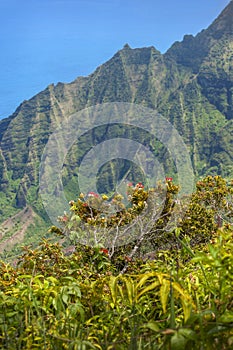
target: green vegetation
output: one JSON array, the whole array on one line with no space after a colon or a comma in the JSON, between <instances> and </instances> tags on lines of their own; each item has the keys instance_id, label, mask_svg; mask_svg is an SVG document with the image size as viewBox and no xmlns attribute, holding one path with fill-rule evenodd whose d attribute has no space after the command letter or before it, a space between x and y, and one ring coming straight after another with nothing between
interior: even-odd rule
<instances>
[{"instance_id":1,"label":"green vegetation","mask_svg":"<svg viewBox=\"0 0 233 350\"><path fill-rule=\"evenodd\" d=\"M111 350L165 349L170 350L200 349L207 350L230 350L233 346L233 229L232 225L233 209L233 172L232 158L233 114L233 36L232 29L233 1L210 27L195 36L185 36L183 41L175 44L163 55L154 48L131 49L128 44L87 78L79 78L69 84L51 85L28 101L24 101L10 117L0 121L0 249L1 253L0 272L0 348L6 350L36 349L53 350L57 349L78 350L96 349ZM70 201L70 212L59 217L61 227L53 227L48 231L49 221L39 194L39 168L44 148L51 134L62 121L78 111L97 104L116 101L137 104L156 110L174 125L189 149L193 170L198 181L194 193L180 201L176 167L169 152L153 135L131 126L111 124L91 129L75 141L64 162L62 177L65 194ZM129 161L115 159L103 165L97 177L97 190L102 195L79 193L77 175L82 157L97 144L117 137L128 138L147 146L163 166L165 174L170 174L175 179L153 189L143 188L143 172ZM135 183L128 186L128 203L115 191L116 185L124 179ZM88 125L92 125L91 115L87 115ZM24 247L14 246L19 241L24 242Z\"/></svg>"},{"instance_id":2,"label":"green vegetation","mask_svg":"<svg viewBox=\"0 0 233 350\"><path fill-rule=\"evenodd\" d=\"M232 22L233 6L232 0L224 11L210 26L195 37L186 35L181 43L175 43L164 55L152 47L131 49L127 44L107 62L100 66L89 77L81 77L68 84L49 85L45 90L20 105L12 116L0 121L0 223L4 221L29 205L35 213L40 215L45 225L49 223L38 194L39 184L39 167L42 153L50 135L61 122L84 108L107 102L127 102L137 104L154 109L170 121L181 135L189 150L193 168L197 179L209 175L219 175L229 179L233 176L232 158L232 111L233 76L232 72L233 48ZM68 155L63 168L63 183L68 198L79 194L76 174L82 157L92 146L115 137L126 137L146 144L164 166L165 173L176 176L172 160L164 145L135 129L110 124L106 127L95 128L85 135L73 146ZM126 162L113 162L104 165L98 184L99 193L107 193L114 188L113 180L120 181L131 169L131 181L138 182L144 179L136 178L136 170ZM92 126L91 119L87 122ZM30 234L34 231L26 231Z\"/></svg>"},{"instance_id":3,"label":"green vegetation","mask_svg":"<svg viewBox=\"0 0 233 350\"><path fill-rule=\"evenodd\" d=\"M0 263L0 347L7 350L14 349L156 349L231 349L233 344L233 298L232 294L233 282L233 228L230 223L233 215L232 199L233 195L233 183L227 183L223 178L210 176L197 183L197 188L187 204L187 212L177 227L169 233L165 230L165 222L176 199L177 187L171 181L167 181L167 190L162 223L159 218L141 242L136 239L129 244L115 248L114 252L108 247L97 244L92 247L78 243L65 248L44 238L36 249L25 246L19 258L12 264ZM111 231L113 226L120 227L122 220L132 220L143 215L142 202L145 207L150 199L150 191L144 189L143 184L129 185L129 195L134 205L127 207L123 206L120 196L113 197L113 206L121 206L122 211L108 217L106 207L107 196L100 197L93 193L88 197L81 195L77 202L71 202L71 214L60 217L60 221L64 223L63 229L53 227L51 231L67 236L69 230L77 230L81 222L93 229L97 227ZM151 233L157 229L159 233L163 227L164 240L157 241L157 247L151 253L148 249ZM166 249L165 241L172 240L172 244ZM140 249L134 250L137 243L141 243Z\"/></svg>"}]
</instances>

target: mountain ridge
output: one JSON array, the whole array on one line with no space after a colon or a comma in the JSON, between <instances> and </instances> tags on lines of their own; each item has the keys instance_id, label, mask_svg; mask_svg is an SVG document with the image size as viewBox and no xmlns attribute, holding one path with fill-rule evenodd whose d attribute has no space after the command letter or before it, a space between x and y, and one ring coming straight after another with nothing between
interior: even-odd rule
<instances>
[{"instance_id":1,"label":"mountain ridge","mask_svg":"<svg viewBox=\"0 0 233 350\"><path fill-rule=\"evenodd\" d=\"M220 14L207 29L204 29L195 36L191 35L184 35L183 41L179 42L175 42L167 51L165 54L174 58L176 62L186 66L190 67L190 62L192 62L191 66L192 65L196 72L203 59L208 53L211 47L214 43L212 42L217 39L218 40L222 38L222 36L233 36L233 25L232 21L233 13L233 1L231 0L230 2ZM198 59L193 66L194 56L198 55ZM185 60L182 60L182 57L185 57Z\"/></svg>"},{"instance_id":2,"label":"mountain ridge","mask_svg":"<svg viewBox=\"0 0 233 350\"><path fill-rule=\"evenodd\" d=\"M206 29L194 36L185 35L183 41L174 43L166 53L162 54L153 46L145 48L132 48L127 44L109 60L100 66L92 73L86 77L78 77L71 83L50 84L48 87L20 105L12 115L0 121L0 207L1 221L6 220L10 215L14 215L28 206L47 223L46 214L40 201L38 192L39 180L39 166L42 153L50 135L62 121L74 113L90 106L107 102L128 102L145 106L156 110L171 122L181 135L189 150L195 175L199 177L208 174L218 174L228 177L233 176L233 167L232 163L233 109L233 3L232 0L215 21ZM75 154L71 153L64 169L64 182L70 196L76 185L73 174L78 168ZM88 136L94 144L96 139L101 140L97 131ZM119 173L124 170L125 165L121 165L118 170L112 166ZM76 151L81 153L81 146L77 146ZM169 171L170 165L166 164Z\"/></svg>"}]
</instances>

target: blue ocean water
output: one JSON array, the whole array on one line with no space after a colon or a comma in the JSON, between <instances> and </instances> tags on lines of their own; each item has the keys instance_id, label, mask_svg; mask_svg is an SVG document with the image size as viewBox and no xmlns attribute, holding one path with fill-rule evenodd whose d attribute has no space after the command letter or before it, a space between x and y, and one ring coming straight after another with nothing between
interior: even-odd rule
<instances>
[{"instance_id":1,"label":"blue ocean water","mask_svg":"<svg viewBox=\"0 0 233 350\"><path fill-rule=\"evenodd\" d=\"M72 81L79 75L87 75L93 71L96 68L92 62L88 62L88 57L82 60L76 52L76 56L71 54L69 58L62 55L58 58L49 55L37 57L22 57L16 58L7 62L1 62L2 60L0 57L0 66L2 67L0 83L0 119L7 117L12 114L19 105L25 100L29 99L44 89L50 84L54 83L63 82L67 83ZM80 61L84 61L83 65Z\"/></svg>"}]
</instances>

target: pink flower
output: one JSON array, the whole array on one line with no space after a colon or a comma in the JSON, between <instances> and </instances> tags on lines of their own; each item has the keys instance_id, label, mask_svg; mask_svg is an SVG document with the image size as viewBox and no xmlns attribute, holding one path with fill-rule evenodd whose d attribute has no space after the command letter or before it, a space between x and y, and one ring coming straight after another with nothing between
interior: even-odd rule
<instances>
[{"instance_id":1,"label":"pink flower","mask_svg":"<svg viewBox=\"0 0 233 350\"><path fill-rule=\"evenodd\" d=\"M138 188L144 188L144 185L140 182L135 186Z\"/></svg>"},{"instance_id":2,"label":"pink flower","mask_svg":"<svg viewBox=\"0 0 233 350\"><path fill-rule=\"evenodd\" d=\"M104 248L100 248L100 251L106 255L108 256L109 251L107 250L109 249Z\"/></svg>"},{"instance_id":3,"label":"pink flower","mask_svg":"<svg viewBox=\"0 0 233 350\"><path fill-rule=\"evenodd\" d=\"M166 181L170 181L170 182L174 179L171 177L166 177Z\"/></svg>"},{"instance_id":4,"label":"pink flower","mask_svg":"<svg viewBox=\"0 0 233 350\"><path fill-rule=\"evenodd\" d=\"M89 191L88 196L91 196L97 198L100 196L96 193L94 192L90 192Z\"/></svg>"},{"instance_id":5,"label":"pink flower","mask_svg":"<svg viewBox=\"0 0 233 350\"><path fill-rule=\"evenodd\" d=\"M127 185L128 187L132 187L133 185L132 181L131 183L130 181Z\"/></svg>"}]
</instances>

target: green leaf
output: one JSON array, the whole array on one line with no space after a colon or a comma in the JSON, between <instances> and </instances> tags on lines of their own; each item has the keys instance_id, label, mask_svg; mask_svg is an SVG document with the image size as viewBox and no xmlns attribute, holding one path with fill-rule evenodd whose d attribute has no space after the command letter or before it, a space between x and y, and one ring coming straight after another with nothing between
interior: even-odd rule
<instances>
[{"instance_id":1,"label":"green leaf","mask_svg":"<svg viewBox=\"0 0 233 350\"><path fill-rule=\"evenodd\" d=\"M227 311L217 319L219 320L217 321L224 323L233 323L233 311Z\"/></svg>"},{"instance_id":2,"label":"green leaf","mask_svg":"<svg viewBox=\"0 0 233 350\"><path fill-rule=\"evenodd\" d=\"M151 321L149 322L142 327L147 328L148 328L156 332L159 332L160 330L159 326L158 325L155 321Z\"/></svg>"},{"instance_id":3,"label":"green leaf","mask_svg":"<svg viewBox=\"0 0 233 350\"><path fill-rule=\"evenodd\" d=\"M112 300L114 305L116 304L117 296L117 286L118 278L114 276L110 276L109 282L108 284L111 292Z\"/></svg>"},{"instance_id":4,"label":"green leaf","mask_svg":"<svg viewBox=\"0 0 233 350\"><path fill-rule=\"evenodd\" d=\"M158 287L159 285L160 287L160 282L158 281L154 281L156 282L152 283L141 291L137 296L137 298L138 300L141 296L149 291L150 291Z\"/></svg>"},{"instance_id":5,"label":"green leaf","mask_svg":"<svg viewBox=\"0 0 233 350\"><path fill-rule=\"evenodd\" d=\"M175 332L171 339L171 349L174 350L183 350L185 349L187 344L190 341L188 340L193 340L197 337L195 337L195 333L191 330L182 328Z\"/></svg>"},{"instance_id":6,"label":"green leaf","mask_svg":"<svg viewBox=\"0 0 233 350\"><path fill-rule=\"evenodd\" d=\"M164 314L166 311L167 302L170 292L170 283L169 281L164 279L162 284L160 288L160 299Z\"/></svg>"},{"instance_id":7,"label":"green leaf","mask_svg":"<svg viewBox=\"0 0 233 350\"><path fill-rule=\"evenodd\" d=\"M190 317L192 309L192 305L191 302L190 302L183 298L181 298L182 306L184 314L184 322L186 323Z\"/></svg>"},{"instance_id":8,"label":"green leaf","mask_svg":"<svg viewBox=\"0 0 233 350\"><path fill-rule=\"evenodd\" d=\"M127 278L124 278L124 281L126 286L128 298L131 305L133 304L134 294L135 294L134 291L134 286L133 281Z\"/></svg>"},{"instance_id":9,"label":"green leaf","mask_svg":"<svg viewBox=\"0 0 233 350\"><path fill-rule=\"evenodd\" d=\"M137 285L137 288L140 288L143 284L144 286L144 284L150 277L154 277L155 275L155 273L151 272L153 273L145 273L140 280Z\"/></svg>"},{"instance_id":10,"label":"green leaf","mask_svg":"<svg viewBox=\"0 0 233 350\"><path fill-rule=\"evenodd\" d=\"M171 349L174 350L184 350L187 343L187 339L181 335L177 332L171 337Z\"/></svg>"}]
</instances>

